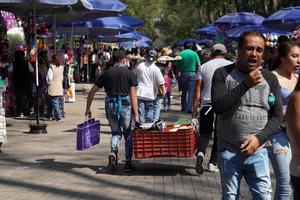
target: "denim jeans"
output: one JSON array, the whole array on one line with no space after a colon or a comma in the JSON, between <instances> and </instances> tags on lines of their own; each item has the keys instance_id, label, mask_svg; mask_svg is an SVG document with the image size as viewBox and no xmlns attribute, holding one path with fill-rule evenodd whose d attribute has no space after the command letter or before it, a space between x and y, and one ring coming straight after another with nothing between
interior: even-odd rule
<instances>
[{"instance_id":1,"label":"denim jeans","mask_svg":"<svg viewBox=\"0 0 300 200\"><path fill-rule=\"evenodd\" d=\"M138 99L138 106L140 114L140 124L149 123L153 123L154 121L154 101L149 101Z\"/></svg>"},{"instance_id":2,"label":"denim jeans","mask_svg":"<svg viewBox=\"0 0 300 200\"><path fill-rule=\"evenodd\" d=\"M285 199L289 200L291 197L290 173L291 172L289 168L292 156L288 137L286 133L282 131L279 131L273 134L272 134L269 140L271 142L272 146L268 147L268 151L270 159L274 172L276 179L276 186L274 200L285 200ZM275 152L279 150L284 150L284 152L282 153L277 153Z\"/></svg>"},{"instance_id":3,"label":"denim jeans","mask_svg":"<svg viewBox=\"0 0 300 200\"><path fill-rule=\"evenodd\" d=\"M160 99L161 99L160 97L156 97L155 101L154 99L153 115L153 122L155 122L159 120L160 116L161 104Z\"/></svg>"},{"instance_id":4,"label":"denim jeans","mask_svg":"<svg viewBox=\"0 0 300 200\"><path fill-rule=\"evenodd\" d=\"M194 90L196 77L196 73L194 72L187 72L185 73L181 73L181 85L182 89L181 100L182 111L192 110L192 103L194 94Z\"/></svg>"},{"instance_id":5,"label":"denim jeans","mask_svg":"<svg viewBox=\"0 0 300 200\"><path fill-rule=\"evenodd\" d=\"M62 114L61 110L60 103L61 96L50 96L49 99L50 102L49 103L47 113L47 117L50 118L52 114L52 109L54 112L56 120L60 120L62 118Z\"/></svg>"},{"instance_id":6,"label":"denim jeans","mask_svg":"<svg viewBox=\"0 0 300 200\"><path fill-rule=\"evenodd\" d=\"M105 106L106 116L108 120L112 132L111 145L111 151L114 152L118 152L119 147L119 143L122 136L123 134L125 141L125 154L126 158L131 158L132 156L132 146L131 125L132 116L130 102L129 100L126 104L128 104L126 106L122 102L121 109L118 109L118 103L113 101L108 101L106 97Z\"/></svg>"},{"instance_id":7,"label":"denim jeans","mask_svg":"<svg viewBox=\"0 0 300 200\"><path fill-rule=\"evenodd\" d=\"M246 156L239 152L233 152L226 149L218 145L219 149L218 155L220 174L221 178L222 192L222 200L234 200L239 199L240 189L240 183L243 176L248 185L250 191L252 195L252 200L271 200L271 190L272 192L269 166L267 149L263 148L258 150L255 154L250 156Z\"/></svg>"},{"instance_id":8,"label":"denim jeans","mask_svg":"<svg viewBox=\"0 0 300 200\"><path fill-rule=\"evenodd\" d=\"M171 92L166 92L166 95L164 97L163 102L165 109L168 105L170 108L171 102Z\"/></svg>"},{"instance_id":9,"label":"denim jeans","mask_svg":"<svg viewBox=\"0 0 300 200\"><path fill-rule=\"evenodd\" d=\"M300 199L300 177L291 176L291 180L294 192L293 190L293 199L296 200Z\"/></svg>"}]
</instances>

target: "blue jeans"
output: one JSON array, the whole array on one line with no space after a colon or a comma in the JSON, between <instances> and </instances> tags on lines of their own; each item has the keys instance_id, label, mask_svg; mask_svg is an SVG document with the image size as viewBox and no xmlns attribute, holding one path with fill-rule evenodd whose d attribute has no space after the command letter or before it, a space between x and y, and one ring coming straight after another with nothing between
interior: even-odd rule
<instances>
[{"instance_id":1,"label":"blue jeans","mask_svg":"<svg viewBox=\"0 0 300 200\"><path fill-rule=\"evenodd\" d=\"M138 99L138 106L140 114L140 124L149 123L153 123L154 121L154 101L149 101Z\"/></svg>"},{"instance_id":2,"label":"blue jeans","mask_svg":"<svg viewBox=\"0 0 300 200\"><path fill-rule=\"evenodd\" d=\"M249 187L253 200L271 200L271 190L272 192L269 166L268 159L267 149L263 148L257 151L254 155L246 156L239 152L232 152L222 147L218 146L219 148L218 156L220 173L221 178L222 192L222 200L234 200L239 199L240 189L240 183L243 176Z\"/></svg>"},{"instance_id":3,"label":"blue jeans","mask_svg":"<svg viewBox=\"0 0 300 200\"><path fill-rule=\"evenodd\" d=\"M131 158L132 156L132 146L131 125L132 115L131 111L130 100L124 103L122 100L121 110L118 106L118 102L114 101L109 101L107 97L105 101L105 106L106 116L108 120L112 132L111 145L111 151L117 153L119 148L119 142L123 134L125 141L125 154L126 158Z\"/></svg>"},{"instance_id":4,"label":"blue jeans","mask_svg":"<svg viewBox=\"0 0 300 200\"><path fill-rule=\"evenodd\" d=\"M171 92L166 92L166 95L164 97L163 102L165 109L168 105L170 108L171 102Z\"/></svg>"},{"instance_id":5,"label":"blue jeans","mask_svg":"<svg viewBox=\"0 0 300 200\"><path fill-rule=\"evenodd\" d=\"M274 200L283 200L287 199L289 200L291 197L290 173L291 172L289 168L292 156L288 137L286 133L281 131L279 131L273 134L272 134L269 140L271 142L272 146L268 147L268 151L270 159L274 172L276 179L276 188L275 193ZM275 152L279 150L283 150L285 152L279 153Z\"/></svg>"},{"instance_id":6,"label":"blue jeans","mask_svg":"<svg viewBox=\"0 0 300 200\"><path fill-rule=\"evenodd\" d=\"M192 110L192 104L194 93L195 83L196 77L196 73L194 72L187 72L185 73L181 73L181 85L182 89L181 100L182 111Z\"/></svg>"},{"instance_id":7,"label":"blue jeans","mask_svg":"<svg viewBox=\"0 0 300 200\"><path fill-rule=\"evenodd\" d=\"M54 112L56 120L60 120L62 118L62 114L61 110L60 103L61 96L49 96L49 101L50 101L48 106L47 113L47 117L50 118L52 114L52 109Z\"/></svg>"},{"instance_id":8,"label":"blue jeans","mask_svg":"<svg viewBox=\"0 0 300 200\"><path fill-rule=\"evenodd\" d=\"M157 98L154 100L154 104L153 113L154 111L153 116L153 122L155 122L159 120L160 116L161 104L160 99L159 97L155 97Z\"/></svg>"}]
</instances>

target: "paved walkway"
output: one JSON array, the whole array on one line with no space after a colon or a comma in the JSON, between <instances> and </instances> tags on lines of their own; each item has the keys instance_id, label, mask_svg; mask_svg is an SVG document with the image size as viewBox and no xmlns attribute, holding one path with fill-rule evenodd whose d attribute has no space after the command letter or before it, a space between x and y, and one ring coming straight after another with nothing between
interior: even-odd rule
<instances>
[{"instance_id":1,"label":"paved walkway","mask_svg":"<svg viewBox=\"0 0 300 200\"><path fill-rule=\"evenodd\" d=\"M124 161L122 156L118 171L112 174L106 170L107 160L107 155L109 151L110 136L108 124L105 118L103 99L105 94L101 91L95 96L95 100L92 106L93 115L100 119L102 132L100 144L83 152L75 151L76 139L76 125L84 120L85 103L87 94L78 91L76 98L76 103L66 103L66 119L62 122L47 121L49 134L37 135L32 135L24 133L29 130L28 123L35 122L25 118L7 118L8 143L4 145L3 152L0 156L0 199L15 200L98 200L103 200L162 199L220 199L220 185L219 174L206 172L199 177L194 170L195 158L157 158L134 160L133 164L136 170L131 173L123 173ZM175 121L180 117L189 117L189 115L181 114L178 100L174 99L171 112L162 113L162 119L169 121ZM250 199L249 193L246 186L242 182L241 199ZM125 147L121 146L121 156Z\"/></svg>"}]
</instances>

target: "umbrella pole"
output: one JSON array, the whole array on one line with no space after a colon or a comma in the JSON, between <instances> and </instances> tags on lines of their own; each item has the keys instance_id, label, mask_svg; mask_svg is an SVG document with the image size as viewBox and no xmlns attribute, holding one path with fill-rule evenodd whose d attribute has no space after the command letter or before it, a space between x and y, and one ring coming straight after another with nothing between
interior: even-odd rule
<instances>
[{"instance_id":1,"label":"umbrella pole","mask_svg":"<svg viewBox=\"0 0 300 200\"><path fill-rule=\"evenodd\" d=\"M39 93L39 84L38 65L38 55L37 36L37 32L36 13L36 2L35 0L33 1L34 17L34 36L36 51L36 60L35 64L36 80L36 98L37 102L36 117L36 124L31 124L30 122L29 127L30 129L28 133L31 134L40 134L47 133L46 126L48 125L44 124L40 124L39 113L39 97L38 99Z\"/></svg>"},{"instance_id":2,"label":"umbrella pole","mask_svg":"<svg viewBox=\"0 0 300 200\"><path fill-rule=\"evenodd\" d=\"M55 55L57 50L56 41L56 15L54 12L53 16L54 24L54 53Z\"/></svg>"}]
</instances>

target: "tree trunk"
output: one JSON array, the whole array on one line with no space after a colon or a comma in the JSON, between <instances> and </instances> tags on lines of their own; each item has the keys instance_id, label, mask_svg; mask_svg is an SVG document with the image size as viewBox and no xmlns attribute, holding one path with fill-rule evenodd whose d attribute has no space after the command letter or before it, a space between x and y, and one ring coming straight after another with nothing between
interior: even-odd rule
<instances>
[{"instance_id":1,"label":"tree trunk","mask_svg":"<svg viewBox=\"0 0 300 200\"><path fill-rule=\"evenodd\" d=\"M278 0L270 0L270 7L269 5L270 10L269 8L270 13L272 13L276 11L277 11L278 5Z\"/></svg>"},{"instance_id":2,"label":"tree trunk","mask_svg":"<svg viewBox=\"0 0 300 200\"><path fill-rule=\"evenodd\" d=\"M261 4L263 5L263 14L264 16L268 16L269 15L268 2L267 1L269 0L261 0Z\"/></svg>"}]
</instances>

